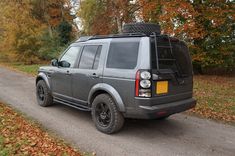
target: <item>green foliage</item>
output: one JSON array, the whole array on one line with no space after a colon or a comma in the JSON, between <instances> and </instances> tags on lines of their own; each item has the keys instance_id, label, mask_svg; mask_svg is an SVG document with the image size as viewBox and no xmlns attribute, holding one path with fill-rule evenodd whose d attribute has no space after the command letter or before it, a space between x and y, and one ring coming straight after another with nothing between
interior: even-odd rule
<instances>
[{"instance_id":1,"label":"green foliage","mask_svg":"<svg viewBox=\"0 0 235 156\"><path fill-rule=\"evenodd\" d=\"M68 44L71 40L71 36L70 34L72 30L72 28L71 24L66 21L62 21L59 25L57 29L57 30L59 34L59 38L62 45L64 45Z\"/></svg>"},{"instance_id":2,"label":"green foliage","mask_svg":"<svg viewBox=\"0 0 235 156\"><path fill-rule=\"evenodd\" d=\"M234 26L235 20L234 16L235 12L235 4L231 1L227 1L225 2L221 0L219 1L207 1L203 2L197 1L192 2L193 7L199 14L196 19L197 25L201 25L205 34L201 38L197 38L193 40L194 48L192 48L194 61L196 61L203 68L222 68L228 71L235 68L235 24Z\"/></svg>"},{"instance_id":3,"label":"green foliage","mask_svg":"<svg viewBox=\"0 0 235 156\"><path fill-rule=\"evenodd\" d=\"M13 68L18 70L29 74L36 75L40 66L42 66L42 64L38 64L28 65L21 63L12 63L10 64L7 65L13 67Z\"/></svg>"},{"instance_id":4,"label":"green foliage","mask_svg":"<svg viewBox=\"0 0 235 156\"><path fill-rule=\"evenodd\" d=\"M54 32L54 37L52 38L50 38L50 36L48 32L45 32L41 39L40 39L42 43L40 49L38 51L38 55L40 59L45 60L50 60L54 58L57 58L61 52L65 49L66 45L61 41L59 36L57 32Z\"/></svg>"}]
</instances>

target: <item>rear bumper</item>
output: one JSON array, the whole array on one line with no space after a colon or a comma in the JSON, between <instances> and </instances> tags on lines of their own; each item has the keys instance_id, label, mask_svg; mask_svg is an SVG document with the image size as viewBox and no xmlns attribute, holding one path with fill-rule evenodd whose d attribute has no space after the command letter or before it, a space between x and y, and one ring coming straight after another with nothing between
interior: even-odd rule
<instances>
[{"instance_id":1,"label":"rear bumper","mask_svg":"<svg viewBox=\"0 0 235 156\"><path fill-rule=\"evenodd\" d=\"M138 107L136 111L132 113L132 112L127 113L126 116L127 117L131 118L148 119L154 119L159 118L163 116L166 116L181 112L185 111L194 107L195 107L196 103L196 100L192 98L187 99L163 104L150 106L142 105L141 104L141 100L143 103L143 100L137 99L136 100L136 104L138 104ZM146 100L148 100L147 98Z\"/></svg>"}]
</instances>

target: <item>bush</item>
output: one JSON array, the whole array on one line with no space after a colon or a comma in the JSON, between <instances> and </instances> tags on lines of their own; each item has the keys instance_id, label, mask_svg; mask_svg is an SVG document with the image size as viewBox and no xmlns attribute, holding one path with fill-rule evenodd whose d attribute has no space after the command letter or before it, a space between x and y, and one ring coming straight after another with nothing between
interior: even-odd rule
<instances>
[{"instance_id":1,"label":"bush","mask_svg":"<svg viewBox=\"0 0 235 156\"><path fill-rule=\"evenodd\" d=\"M57 29L58 34L60 41L61 44L64 45L69 43L71 39L71 35L70 34L72 30L72 28L71 24L66 21L62 21L59 25Z\"/></svg>"},{"instance_id":2,"label":"bush","mask_svg":"<svg viewBox=\"0 0 235 156\"><path fill-rule=\"evenodd\" d=\"M49 37L49 34L47 33L44 34L42 38L42 44L39 50L38 51L38 55L40 59L45 60L49 60L55 58L57 58L60 54L66 47L68 45L61 44L60 38L58 34L55 31L55 34L53 38Z\"/></svg>"}]
</instances>

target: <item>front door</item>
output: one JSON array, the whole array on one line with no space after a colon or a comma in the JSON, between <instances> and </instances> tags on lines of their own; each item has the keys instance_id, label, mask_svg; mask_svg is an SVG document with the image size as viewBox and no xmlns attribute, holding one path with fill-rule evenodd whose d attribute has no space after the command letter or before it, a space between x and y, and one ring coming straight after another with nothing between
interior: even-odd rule
<instances>
[{"instance_id":1,"label":"front door","mask_svg":"<svg viewBox=\"0 0 235 156\"><path fill-rule=\"evenodd\" d=\"M53 96L62 100L64 99L66 100L70 100L72 96L71 83L72 81L71 70L74 66L75 65L80 51L80 47L79 47L71 46L73 47L69 47L68 49L62 56L59 60L59 65L56 69L55 67L54 73L51 75L52 85L52 90ZM67 65L62 65L65 64Z\"/></svg>"}]
</instances>

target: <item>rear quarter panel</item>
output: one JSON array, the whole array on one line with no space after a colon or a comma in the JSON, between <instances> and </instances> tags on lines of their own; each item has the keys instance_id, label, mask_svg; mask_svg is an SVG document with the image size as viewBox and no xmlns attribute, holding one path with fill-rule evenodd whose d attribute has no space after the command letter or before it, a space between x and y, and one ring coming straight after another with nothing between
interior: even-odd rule
<instances>
[{"instance_id":1,"label":"rear quarter panel","mask_svg":"<svg viewBox=\"0 0 235 156\"><path fill-rule=\"evenodd\" d=\"M150 59L149 52L149 38L147 37L142 37L140 41L138 54L137 63L136 67L133 69L120 69L110 68L106 68L106 65L108 53L107 52L106 60L104 66L103 79L103 83L105 83L111 85L119 94L125 106L127 111L130 110L136 109L137 107L135 104L135 76L138 69L148 69L150 68L149 57Z\"/></svg>"}]
</instances>

